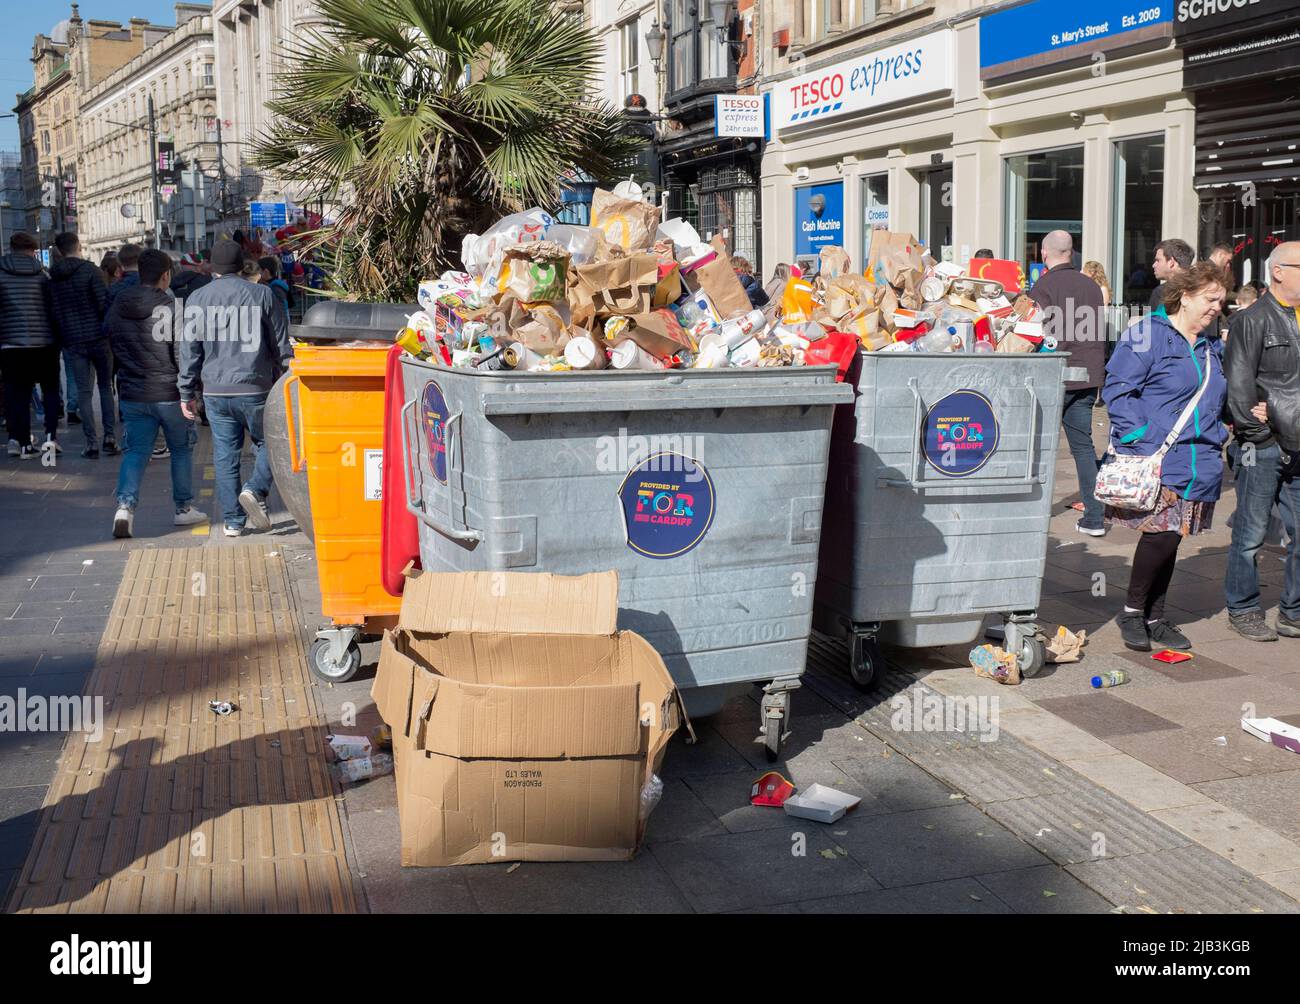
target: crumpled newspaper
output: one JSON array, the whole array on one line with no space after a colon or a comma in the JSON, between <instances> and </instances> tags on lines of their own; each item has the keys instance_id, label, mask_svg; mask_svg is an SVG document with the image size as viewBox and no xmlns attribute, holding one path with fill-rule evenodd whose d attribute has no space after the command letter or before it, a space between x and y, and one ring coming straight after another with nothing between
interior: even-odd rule
<instances>
[{"instance_id":1,"label":"crumpled newspaper","mask_svg":"<svg viewBox=\"0 0 1300 1004\"><path fill-rule=\"evenodd\" d=\"M1046 643L1046 658L1048 662L1057 664L1078 662L1081 657L1083 648L1087 641L1086 630L1082 630L1077 633L1071 631L1062 625L1058 627L1056 634Z\"/></svg>"},{"instance_id":2,"label":"crumpled newspaper","mask_svg":"<svg viewBox=\"0 0 1300 1004\"><path fill-rule=\"evenodd\" d=\"M1016 655L1005 651L1000 647L990 644L984 644L972 649L969 655L969 660L977 675L1007 685L1019 685L1021 681L1021 673Z\"/></svg>"}]
</instances>

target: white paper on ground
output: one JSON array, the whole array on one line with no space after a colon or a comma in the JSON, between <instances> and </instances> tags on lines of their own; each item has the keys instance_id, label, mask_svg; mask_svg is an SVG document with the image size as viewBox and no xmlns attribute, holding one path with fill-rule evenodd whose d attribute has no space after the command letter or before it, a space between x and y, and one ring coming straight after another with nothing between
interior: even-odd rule
<instances>
[{"instance_id":1,"label":"white paper on ground","mask_svg":"<svg viewBox=\"0 0 1300 1004\"><path fill-rule=\"evenodd\" d=\"M805 818L826 823L832 823L838 820L850 809L860 803L861 798L815 783L789 797L783 806L787 814L801 818Z\"/></svg>"}]
</instances>

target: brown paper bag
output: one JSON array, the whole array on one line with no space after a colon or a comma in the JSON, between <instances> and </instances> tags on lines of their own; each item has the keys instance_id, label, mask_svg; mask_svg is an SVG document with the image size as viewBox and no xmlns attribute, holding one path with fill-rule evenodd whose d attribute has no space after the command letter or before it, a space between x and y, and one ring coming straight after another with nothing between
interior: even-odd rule
<instances>
[{"instance_id":1,"label":"brown paper bag","mask_svg":"<svg viewBox=\"0 0 1300 1004\"><path fill-rule=\"evenodd\" d=\"M819 256L819 279L832 280L848 273L850 268L850 259L844 248L840 246L827 246L820 249Z\"/></svg>"},{"instance_id":2,"label":"brown paper bag","mask_svg":"<svg viewBox=\"0 0 1300 1004\"><path fill-rule=\"evenodd\" d=\"M1017 334L1012 332L1005 335L998 343L995 350L998 353L1019 353L1036 351L1036 346Z\"/></svg>"},{"instance_id":3,"label":"brown paper bag","mask_svg":"<svg viewBox=\"0 0 1300 1004\"><path fill-rule=\"evenodd\" d=\"M725 320L740 316L749 312L752 308L748 295L732 267L730 257L720 255L702 265L682 273L687 287L692 293L703 288L720 315Z\"/></svg>"},{"instance_id":4,"label":"brown paper bag","mask_svg":"<svg viewBox=\"0 0 1300 1004\"><path fill-rule=\"evenodd\" d=\"M591 226L604 234L609 243L631 251L647 250L652 247L660 219L659 208L637 200L626 199L606 190L598 188L594 192L591 211Z\"/></svg>"},{"instance_id":5,"label":"brown paper bag","mask_svg":"<svg viewBox=\"0 0 1300 1004\"><path fill-rule=\"evenodd\" d=\"M502 272L503 288L522 302L547 302L564 300L566 293L566 283L569 255L561 246L549 241L539 241L512 246L505 251Z\"/></svg>"},{"instance_id":6,"label":"brown paper bag","mask_svg":"<svg viewBox=\"0 0 1300 1004\"><path fill-rule=\"evenodd\" d=\"M673 313L666 309L658 309L653 311L630 318L630 323L616 341L630 339L647 352L660 358L670 356L683 350L697 352L697 343L681 325Z\"/></svg>"},{"instance_id":7,"label":"brown paper bag","mask_svg":"<svg viewBox=\"0 0 1300 1004\"><path fill-rule=\"evenodd\" d=\"M652 254L634 254L628 257L584 264L575 268L576 282L572 294L574 313L584 321L595 315L632 315L650 312L658 281L658 259Z\"/></svg>"},{"instance_id":8,"label":"brown paper bag","mask_svg":"<svg viewBox=\"0 0 1300 1004\"><path fill-rule=\"evenodd\" d=\"M658 270L659 277L651 305L656 308L666 307L681 298L683 289L679 266L674 261L665 262L660 258Z\"/></svg>"},{"instance_id":9,"label":"brown paper bag","mask_svg":"<svg viewBox=\"0 0 1300 1004\"><path fill-rule=\"evenodd\" d=\"M1087 637L1086 629L1076 633L1071 631L1062 625L1058 627L1057 633L1046 644L1047 662L1059 664L1076 662L1080 660Z\"/></svg>"},{"instance_id":10,"label":"brown paper bag","mask_svg":"<svg viewBox=\"0 0 1300 1004\"><path fill-rule=\"evenodd\" d=\"M916 237L908 233L897 233L885 230L873 230L871 243L865 268L872 270L878 279L884 270L883 259L889 256L896 251L903 253L906 264L921 270L924 262Z\"/></svg>"}]
</instances>

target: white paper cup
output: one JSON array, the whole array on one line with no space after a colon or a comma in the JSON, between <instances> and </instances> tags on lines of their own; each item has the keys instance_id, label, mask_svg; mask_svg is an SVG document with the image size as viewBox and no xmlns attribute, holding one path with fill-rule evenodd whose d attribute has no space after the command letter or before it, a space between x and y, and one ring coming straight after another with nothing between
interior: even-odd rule
<instances>
[{"instance_id":1,"label":"white paper cup","mask_svg":"<svg viewBox=\"0 0 1300 1004\"><path fill-rule=\"evenodd\" d=\"M627 340L616 345L610 352L610 362L615 369L622 370L636 369L641 370L665 369L665 365L662 361L647 353L633 341Z\"/></svg>"},{"instance_id":2,"label":"white paper cup","mask_svg":"<svg viewBox=\"0 0 1300 1004\"><path fill-rule=\"evenodd\" d=\"M571 339L564 348L564 356L567 363L575 370L593 370L606 368L608 362L604 349L591 338L577 337Z\"/></svg>"}]
</instances>

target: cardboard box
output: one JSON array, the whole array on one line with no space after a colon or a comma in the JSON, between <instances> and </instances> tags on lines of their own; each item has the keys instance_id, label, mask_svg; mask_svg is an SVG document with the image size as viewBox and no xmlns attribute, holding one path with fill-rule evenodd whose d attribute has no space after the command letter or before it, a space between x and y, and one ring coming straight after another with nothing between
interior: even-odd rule
<instances>
[{"instance_id":1,"label":"cardboard box","mask_svg":"<svg viewBox=\"0 0 1300 1004\"><path fill-rule=\"evenodd\" d=\"M613 571L576 577L523 573L419 573L406 581L398 629L386 632L371 696L393 735L403 866L433 866L506 861L625 860L634 855L645 827L639 809L643 785L658 771L668 741L683 718L675 686L659 654L640 635L616 631L618 579Z\"/></svg>"}]
</instances>

